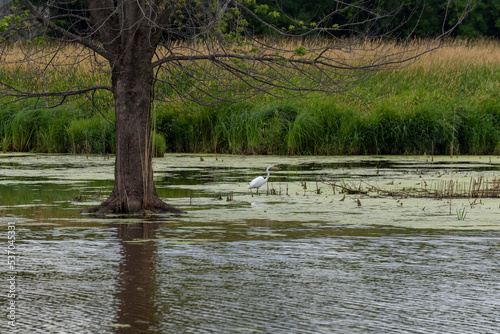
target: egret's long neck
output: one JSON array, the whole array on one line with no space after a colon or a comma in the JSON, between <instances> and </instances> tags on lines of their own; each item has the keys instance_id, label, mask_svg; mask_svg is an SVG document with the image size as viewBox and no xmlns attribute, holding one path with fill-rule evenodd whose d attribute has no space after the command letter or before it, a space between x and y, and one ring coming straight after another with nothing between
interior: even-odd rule
<instances>
[{"instance_id":1,"label":"egret's long neck","mask_svg":"<svg viewBox=\"0 0 500 334\"><path fill-rule=\"evenodd\" d=\"M267 177L265 178L266 182L270 176L270 174L269 167L266 169L267 173Z\"/></svg>"}]
</instances>

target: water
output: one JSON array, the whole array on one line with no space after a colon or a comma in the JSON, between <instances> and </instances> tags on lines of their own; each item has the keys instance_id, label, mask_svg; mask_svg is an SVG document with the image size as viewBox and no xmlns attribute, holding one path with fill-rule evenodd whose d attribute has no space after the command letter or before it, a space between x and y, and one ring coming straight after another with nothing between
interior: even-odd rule
<instances>
[{"instance_id":1,"label":"water","mask_svg":"<svg viewBox=\"0 0 500 334\"><path fill-rule=\"evenodd\" d=\"M203 162L196 156L167 157L155 161L157 190L165 200L188 211L188 215L181 217L164 216L146 220L98 219L77 214L82 207L99 203L112 189L113 161L95 157L39 156L0 158L0 220L3 254L6 259L8 226L15 226L16 263L12 269L2 260L2 277L16 276L16 297L7 299L8 283L2 284L1 305L15 301L16 327L9 326L7 308L2 306L1 333L435 333L497 333L500 319L500 233L498 216L500 199L482 199L471 205L472 200L452 200L452 209L467 207L466 220L459 220L453 209L450 215L448 200L380 198L372 194L343 196L321 182L317 193L316 182L319 178L384 184L394 180L410 184L423 178L428 181L442 176L449 166L441 161L434 164L423 158L317 157L287 158L273 157L206 157ZM454 162L456 178L480 175L491 178L500 170L499 160L476 159ZM245 185L270 163L277 163L282 170L275 174L271 189L282 189L282 195L250 195Z\"/></svg>"}]
</instances>

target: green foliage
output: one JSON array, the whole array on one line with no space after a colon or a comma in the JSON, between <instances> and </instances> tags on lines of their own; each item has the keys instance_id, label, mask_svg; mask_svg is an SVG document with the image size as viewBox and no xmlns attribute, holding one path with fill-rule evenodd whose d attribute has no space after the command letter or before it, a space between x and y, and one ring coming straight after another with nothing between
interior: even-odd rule
<instances>
[{"instance_id":1,"label":"green foliage","mask_svg":"<svg viewBox=\"0 0 500 334\"><path fill-rule=\"evenodd\" d=\"M335 95L304 100L299 99L281 100L259 97L245 102L224 104L216 106L204 106L187 102L175 104L157 104L156 111L155 155L160 156L165 152L207 152L248 154L450 154L451 141L460 154L500 154L500 110L499 95L494 88L499 79L500 70L493 68L469 67L446 81L435 71L414 70L378 74L364 84L362 93L368 98L362 99L346 95ZM0 109L0 137L2 150L50 152L114 153L114 128L98 114L92 116L88 111L64 107L49 109L23 109L12 105ZM372 99L386 94L386 87L396 87L394 92L382 98Z\"/></svg>"},{"instance_id":2,"label":"green foliage","mask_svg":"<svg viewBox=\"0 0 500 334\"><path fill-rule=\"evenodd\" d=\"M456 209L457 219L460 220L465 220L465 219L467 215L467 213L465 207L461 209Z\"/></svg>"},{"instance_id":3,"label":"green foliage","mask_svg":"<svg viewBox=\"0 0 500 334\"><path fill-rule=\"evenodd\" d=\"M40 109L39 111L41 115L40 119L43 126L42 131L39 131L37 137L37 145L35 150L39 151L52 153L63 152L67 152L70 147L70 140L66 130L68 125L75 117L79 117L80 113L79 111L68 107L61 107L53 109Z\"/></svg>"},{"instance_id":4,"label":"green foliage","mask_svg":"<svg viewBox=\"0 0 500 334\"><path fill-rule=\"evenodd\" d=\"M164 152L210 152L244 154L410 154L449 154L452 137L460 154L498 154L500 146L500 108L497 103L490 101L472 105L466 108L423 102L406 111L399 103L390 104L384 101L354 105L345 101L327 100L312 100L307 103L292 101L264 103L254 102L221 105L217 107L186 105L182 107L158 108L156 126L154 156L162 156ZM13 107L0 110L2 150L92 154L114 153L114 128L99 115L89 118L82 118L81 113L69 108L17 111Z\"/></svg>"},{"instance_id":5,"label":"green foliage","mask_svg":"<svg viewBox=\"0 0 500 334\"><path fill-rule=\"evenodd\" d=\"M497 101L484 101L473 108L469 107L465 109L460 110L461 120L461 126L459 134L459 141L461 145L460 150L472 154L491 154L495 153L500 143L500 106Z\"/></svg>"},{"instance_id":6,"label":"green foliage","mask_svg":"<svg viewBox=\"0 0 500 334\"><path fill-rule=\"evenodd\" d=\"M14 106L6 106L0 109L0 136L2 151L6 151L11 149L12 137L11 125L13 117L15 113Z\"/></svg>"},{"instance_id":7,"label":"green foliage","mask_svg":"<svg viewBox=\"0 0 500 334\"><path fill-rule=\"evenodd\" d=\"M187 104L182 109L169 109L158 115L158 130L166 134L168 151L183 152L219 152L245 154L434 154L449 154L452 140L462 154L492 154L498 151L500 143L500 110L497 100L475 103L470 100L464 100L461 94L451 96L431 95L424 88L425 84L434 84L423 77L417 92L409 88L407 92L403 83L401 93L377 100L362 100L336 96L305 101L295 100L267 102L258 100L220 106L216 108ZM375 78L367 85L375 90L379 78ZM444 88L443 93L448 94L448 90Z\"/></svg>"},{"instance_id":8,"label":"green foliage","mask_svg":"<svg viewBox=\"0 0 500 334\"><path fill-rule=\"evenodd\" d=\"M76 153L83 153L87 154L98 153L98 154L113 153L115 149L115 130L113 125L100 116L90 118L76 119L70 122L67 129L67 134L71 143L71 152Z\"/></svg>"},{"instance_id":9,"label":"green foliage","mask_svg":"<svg viewBox=\"0 0 500 334\"><path fill-rule=\"evenodd\" d=\"M352 91L352 95L337 94L299 99L279 100L263 95L238 103L227 103L215 106L204 106L186 101L155 104L155 155L160 156L165 152L208 152L246 154L450 154L451 141L460 154L500 154L500 95L498 91L500 72L498 62L492 61L487 65L465 60L498 51L497 43L486 43L480 53L471 53L462 61L444 61L436 65L432 62L446 56L446 49L440 58L428 58L403 70L378 73ZM75 98L70 101L71 105L50 109L41 109L13 104L0 108L0 141L2 150L68 153L113 153L115 148L114 127L92 111L91 106L82 99ZM193 76L186 72L157 85L155 89L175 100L177 91L192 89ZM105 77L99 78L79 70L60 79L55 76L50 82L56 90L62 87L61 81L68 79L76 86L83 86L92 80L107 81ZM93 102L105 111L112 109L113 104L110 93L96 93ZM467 53L469 48L460 48L461 52ZM301 53L308 50L295 47ZM299 75L294 80L304 80ZM113 119L111 112L107 119ZM21 89L29 90L28 86Z\"/></svg>"},{"instance_id":10,"label":"green foliage","mask_svg":"<svg viewBox=\"0 0 500 334\"><path fill-rule=\"evenodd\" d=\"M23 20L29 16L29 11L24 11L18 15L14 14L4 15L0 20L0 42L4 41L10 36L16 34L16 30L29 26L27 22Z\"/></svg>"},{"instance_id":11,"label":"green foliage","mask_svg":"<svg viewBox=\"0 0 500 334\"><path fill-rule=\"evenodd\" d=\"M356 5L332 15L332 1L328 0L282 0L278 3L270 0L257 0L253 9L261 18L272 17L272 23L287 30L303 29L307 26L314 29L327 30L336 35L335 31L352 20L366 23L366 27L358 26L359 31L367 29L369 34L379 34L391 31L393 36L398 37L410 35L418 37L439 36L444 29L449 29L455 25L460 15L466 8L468 1L428 0L424 2L419 0L399 2L385 0L374 2L368 11L360 11ZM500 38L500 21L497 14L500 10L500 1L474 1L475 7L453 33L453 36L465 38L475 38L485 36ZM256 34L273 33L264 26L249 17L247 18ZM344 31L338 31L339 37L347 33ZM287 15L278 15L281 10ZM378 18L375 23L377 15L373 14L378 12ZM370 18L370 10L373 16ZM399 8L396 13L393 12Z\"/></svg>"},{"instance_id":12,"label":"green foliage","mask_svg":"<svg viewBox=\"0 0 500 334\"><path fill-rule=\"evenodd\" d=\"M79 115L79 112L69 107L63 106L51 109L26 109L16 110L15 106L9 106L0 109L0 119L2 122L0 133L3 150L22 151L61 152L66 152L69 148L69 139L66 133L67 124L73 119Z\"/></svg>"},{"instance_id":13,"label":"green foliage","mask_svg":"<svg viewBox=\"0 0 500 334\"><path fill-rule=\"evenodd\" d=\"M168 105L158 107L156 113L156 132L165 138L166 152L186 152L209 151L214 147L212 139L215 135L214 133L215 119L219 107L203 107L193 104L188 107L185 105L172 106Z\"/></svg>"},{"instance_id":14,"label":"green foliage","mask_svg":"<svg viewBox=\"0 0 500 334\"><path fill-rule=\"evenodd\" d=\"M166 151L166 142L164 136L160 134L153 130L152 135L152 139L154 142L153 156L156 157L162 157Z\"/></svg>"},{"instance_id":15,"label":"green foliage","mask_svg":"<svg viewBox=\"0 0 500 334\"><path fill-rule=\"evenodd\" d=\"M298 55L302 56L307 54L307 51L305 47L301 46L297 48L294 51L294 55Z\"/></svg>"},{"instance_id":16,"label":"green foliage","mask_svg":"<svg viewBox=\"0 0 500 334\"><path fill-rule=\"evenodd\" d=\"M256 5L254 10L256 14L267 14L269 9L269 6L264 4L265 5Z\"/></svg>"}]
</instances>

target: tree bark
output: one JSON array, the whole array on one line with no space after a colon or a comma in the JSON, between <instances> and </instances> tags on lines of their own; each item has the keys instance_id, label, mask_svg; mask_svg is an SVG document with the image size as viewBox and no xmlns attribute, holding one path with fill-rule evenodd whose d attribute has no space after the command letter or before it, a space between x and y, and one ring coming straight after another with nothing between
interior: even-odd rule
<instances>
[{"instance_id":1,"label":"tree bark","mask_svg":"<svg viewBox=\"0 0 500 334\"><path fill-rule=\"evenodd\" d=\"M137 50L122 54L121 58L113 65L112 74L112 86L115 104L116 158L115 165L115 186L109 198L97 207L86 212L143 213L147 211L181 213L182 211L163 202L157 195L153 179L151 129L150 111L151 107L151 94L153 74L150 62L152 51L148 50L140 50L140 45L135 45Z\"/></svg>"}]
</instances>

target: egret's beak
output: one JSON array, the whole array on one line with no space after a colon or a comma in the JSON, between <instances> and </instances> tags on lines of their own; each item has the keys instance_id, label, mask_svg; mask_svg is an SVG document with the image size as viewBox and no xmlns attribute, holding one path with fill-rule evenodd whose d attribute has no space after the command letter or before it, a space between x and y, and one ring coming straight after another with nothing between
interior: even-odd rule
<instances>
[{"instance_id":1,"label":"egret's beak","mask_svg":"<svg viewBox=\"0 0 500 334\"><path fill-rule=\"evenodd\" d=\"M274 169L280 170L279 169L279 168L275 166L274 165Z\"/></svg>"}]
</instances>

